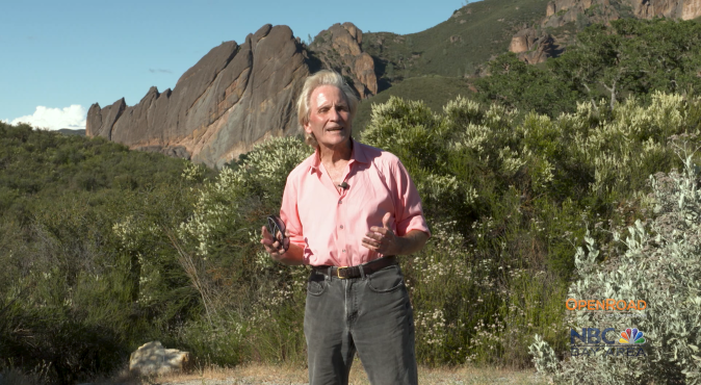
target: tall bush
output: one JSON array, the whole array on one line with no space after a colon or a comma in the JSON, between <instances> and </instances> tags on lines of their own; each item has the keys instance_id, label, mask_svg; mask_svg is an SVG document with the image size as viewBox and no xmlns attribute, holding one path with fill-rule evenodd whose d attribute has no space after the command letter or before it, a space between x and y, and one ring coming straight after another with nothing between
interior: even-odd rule
<instances>
[{"instance_id":1,"label":"tall bush","mask_svg":"<svg viewBox=\"0 0 701 385\"><path fill-rule=\"evenodd\" d=\"M582 223L592 223L599 229L604 225L625 226L644 216L641 200L648 175L680 163L667 138L698 126L699 101L655 92L647 106L632 98L610 111L606 102L579 104L575 113L561 115L556 119L532 113L519 118L519 113L496 106L485 108L461 97L447 105L442 114L432 112L421 103L392 98L389 102L374 109L372 122L363 133L362 141L396 153L408 169L422 197L429 223L438 230L424 251L406 260L418 320L419 356L427 363L474 361L525 364L528 360L529 335L539 333L555 344L559 352L565 349L563 301L575 267L574 244L582 241L584 234ZM594 237L606 247L610 247L611 235L597 229ZM435 279L435 271L444 275Z\"/></svg>"},{"instance_id":2,"label":"tall bush","mask_svg":"<svg viewBox=\"0 0 701 385\"><path fill-rule=\"evenodd\" d=\"M37 374L46 383L73 383L86 380L92 375L109 373L122 366L130 351L148 339L161 337L181 319L188 317L198 305L192 301L182 306L188 296L180 271L168 263L168 244L163 237L141 236L138 245L126 251L113 227L131 217L166 228L183 220L189 207L179 178L184 162L155 154L131 152L124 146L102 140L63 136L55 132L37 131L26 125L14 126L0 122L0 157L2 165L0 176L0 275L0 370L7 368ZM155 292L160 299L147 304L138 301L140 274L137 257L164 262L159 265L162 276L167 277Z\"/></svg>"},{"instance_id":3,"label":"tall bush","mask_svg":"<svg viewBox=\"0 0 701 385\"><path fill-rule=\"evenodd\" d=\"M236 162L222 169L216 178L207 182L197 191L193 215L178 228L178 237L180 258L193 280L198 279L197 288L205 310L202 322L184 326L184 343L194 346L212 362L219 364L234 364L245 358L272 361L288 360L301 362L303 358L304 342L301 329L306 283L306 269L298 267L286 267L271 260L260 244L260 229L268 215L279 211L286 179L290 171L313 151L298 137L272 139L256 147ZM208 342L208 346L201 343L201 338ZM233 354L237 351L246 353Z\"/></svg>"},{"instance_id":4,"label":"tall bush","mask_svg":"<svg viewBox=\"0 0 701 385\"><path fill-rule=\"evenodd\" d=\"M587 248L578 248L575 259L579 279L569 288L569 298L612 298L628 300L645 300L648 306L643 315L631 318L618 314L578 311L572 323L573 328L592 327L598 325L614 325L620 329L637 328L644 332L646 354L633 358L620 355L610 356L601 351L594 355L571 357L568 361L558 362L548 344L538 336L531 348L536 366L540 372L550 376L558 383L609 384L678 383L701 384L701 358L698 351L701 341L701 199L701 180L694 149L699 147L697 143L691 144L694 135L678 137L679 153L685 163L681 172L658 173L650 177L652 192L649 197L655 212L647 221L638 221L622 233L614 232L614 239L622 244L619 253L603 255L593 239L587 236Z\"/></svg>"}]
</instances>

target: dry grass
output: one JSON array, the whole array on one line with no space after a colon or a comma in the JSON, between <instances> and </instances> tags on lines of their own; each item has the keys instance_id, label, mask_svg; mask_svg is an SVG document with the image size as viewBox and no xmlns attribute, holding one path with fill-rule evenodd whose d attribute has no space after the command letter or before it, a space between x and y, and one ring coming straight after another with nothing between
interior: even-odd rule
<instances>
[{"instance_id":1,"label":"dry grass","mask_svg":"<svg viewBox=\"0 0 701 385\"><path fill-rule=\"evenodd\" d=\"M35 374L27 374L15 369L8 369L0 371L0 385L32 385L36 384L39 380L39 376Z\"/></svg>"},{"instance_id":2,"label":"dry grass","mask_svg":"<svg viewBox=\"0 0 701 385\"><path fill-rule=\"evenodd\" d=\"M195 370L188 374L161 376L154 378L137 378L126 376L103 382L94 382L104 385L114 385L118 384L131 385L208 385L231 384L275 384L300 385L308 383L307 370L303 367L283 364L279 365L248 364L232 368L207 368ZM534 375L533 370L516 370L489 368L478 368L465 366L456 368L419 368L419 383L424 385L445 384L475 385L482 384L504 384L537 385L547 384L545 380ZM356 360L350 375L350 385L366 385L370 384L360 362Z\"/></svg>"}]
</instances>

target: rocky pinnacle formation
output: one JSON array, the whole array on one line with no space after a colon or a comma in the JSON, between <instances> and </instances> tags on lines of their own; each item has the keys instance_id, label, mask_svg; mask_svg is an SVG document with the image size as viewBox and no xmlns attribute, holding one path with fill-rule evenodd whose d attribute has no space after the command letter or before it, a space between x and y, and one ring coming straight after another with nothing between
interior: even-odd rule
<instances>
[{"instance_id":1,"label":"rocky pinnacle formation","mask_svg":"<svg viewBox=\"0 0 701 385\"><path fill-rule=\"evenodd\" d=\"M363 36L361 30L351 23L335 24L328 29L320 32L309 47L321 61L324 67L333 69L350 79L360 96L364 98L376 94L378 87L373 58L367 53L362 52L361 46Z\"/></svg>"},{"instance_id":2,"label":"rocky pinnacle formation","mask_svg":"<svg viewBox=\"0 0 701 385\"><path fill-rule=\"evenodd\" d=\"M127 145L133 149L162 152L169 155L191 159L196 162L219 167L234 159L268 137L290 135L298 132L295 103L304 80L312 71L313 65L304 47L293 35L289 27L265 25L254 34L249 34L242 45L231 41L214 48L196 64L181 76L173 90L168 89L161 93L153 86L139 103L128 107L123 99L103 108L96 104L92 105L88 113L86 132L89 137L99 136ZM365 79L374 77L374 66L363 65L363 52L353 52L358 58L354 62L360 85L365 85ZM364 92L372 94L377 90L375 81L375 88ZM363 33L357 30L356 37Z\"/></svg>"}]
</instances>

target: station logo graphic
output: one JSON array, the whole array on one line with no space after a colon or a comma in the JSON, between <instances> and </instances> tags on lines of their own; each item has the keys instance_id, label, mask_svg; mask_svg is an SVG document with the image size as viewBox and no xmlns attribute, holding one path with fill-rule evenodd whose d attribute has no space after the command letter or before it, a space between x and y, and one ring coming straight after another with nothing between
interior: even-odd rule
<instances>
[{"instance_id":1,"label":"station logo graphic","mask_svg":"<svg viewBox=\"0 0 701 385\"><path fill-rule=\"evenodd\" d=\"M571 346L570 350L571 356L588 356L603 352L604 355L634 357L643 356L647 356L644 346L647 340L644 337L644 333L636 328L628 328L619 332L614 328L583 328L581 329L571 329L570 334L570 342ZM616 335L621 338L616 339Z\"/></svg>"},{"instance_id":2,"label":"station logo graphic","mask_svg":"<svg viewBox=\"0 0 701 385\"><path fill-rule=\"evenodd\" d=\"M578 310L582 310L606 312L630 312L634 310L639 311L644 311L647 307L647 303L643 300L629 300L631 301L611 299L612 298L597 300L589 299L589 300L570 298L565 301L566 308L571 311Z\"/></svg>"},{"instance_id":3,"label":"station logo graphic","mask_svg":"<svg viewBox=\"0 0 701 385\"><path fill-rule=\"evenodd\" d=\"M638 330L636 327L632 329L628 328L620 333L621 337L619 340L619 344L644 344L646 340L643 336L643 332Z\"/></svg>"}]
</instances>

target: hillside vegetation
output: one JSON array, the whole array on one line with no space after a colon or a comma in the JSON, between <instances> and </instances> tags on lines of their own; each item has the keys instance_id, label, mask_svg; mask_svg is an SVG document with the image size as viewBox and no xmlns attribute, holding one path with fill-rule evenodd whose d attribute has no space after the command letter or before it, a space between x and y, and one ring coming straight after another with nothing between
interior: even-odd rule
<instances>
[{"instance_id":1,"label":"hillside vegetation","mask_svg":"<svg viewBox=\"0 0 701 385\"><path fill-rule=\"evenodd\" d=\"M35 130L26 125L13 126L0 122L0 264L0 368L14 367L41 374L42 382L71 383L97 373L107 373L121 366L133 347L177 324L182 317L198 307L183 271L174 268L174 261L164 256L167 238L143 240L155 246L145 258L171 264L154 284L160 284L167 288L157 306L139 306L139 285L143 274L138 255L124 253L114 229L116 222L129 218L147 218L163 228L173 228L188 217L192 211L188 196L190 185L181 179L184 161L153 154L130 151L124 146L102 140Z\"/></svg>"},{"instance_id":2,"label":"hillside vegetation","mask_svg":"<svg viewBox=\"0 0 701 385\"><path fill-rule=\"evenodd\" d=\"M561 56L536 66L524 63L511 53L504 53L487 62L484 67L489 76L474 78L429 75L407 78L361 103L354 126L361 132L368 124L372 105L386 102L392 95L411 100L421 100L435 110L460 95L488 103L496 102L524 113L533 111L555 117L564 112L571 113L575 111L577 102L584 101L595 103L603 98L609 101L609 107L628 98L641 98L648 103L652 91L674 92L689 95L697 94L701 88L701 77L697 74L701 64L701 28L697 22L678 22L659 19L648 21L622 19L605 26L596 24L584 29Z\"/></svg>"},{"instance_id":3,"label":"hillside vegetation","mask_svg":"<svg viewBox=\"0 0 701 385\"><path fill-rule=\"evenodd\" d=\"M355 134L363 131L370 121L373 105L386 103L392 97L401 97L410 100L421 100L425 102L428 107L434 110L439 110L449 101L454 99L458 96L472 97L476 90L466 78L446 77L435 75L424 76L409 78L378 94L360 102L354 122L353 122Z\"/></svg>"},{"instance_id":4,"label":"hillside vegetation","mask_svg":"<svg viewBox=\"0 0 701 385\"><path fill-rule=\"evenodd\" d=\"M581 34L572 53L542 67L522 67L508 55L493 63L492 75L476 84L488 98L479 100L460 91L470 87L439 76L406 80L407 91L416 82L433 89L432 99L450 98L439 106L395 97L374 105L360 140L395 153L407 168L420 193L433 235L424 250L401 260L415 313L418 362L428 366L472 364L527 367L535 354L537 368L559 382L593 378L592 383L693 382L700 370L697 358L700 311L698 295L698 175L694 173L701 141L701 100L697 95L699 38L694 22L654 21L621 21L610 27L593 26ZM39 383L72 384L119 368L134 348L151 339L192 353L198 365L235 365L248 361L305 363L305 346L302 325L308 267L288 267L272 262L258 242L265 215L278 211L287 173L313 151L297 137L271 139L218 172L161 155L130 151L117 144L0 123L0 348L0 371L21 369ZM608 299L608 295L651 299L647 322L629 319L613 321L649 331L649 358L641 362L641 376L626 376L639 361L624 362L608 376L613 360L558 360L569 352L569 327L587 327L593 319L567 316L564 304L569 295ZM559 88L549 82L553 74L574 79ZM649 272L660 285L644 282ZM622 233L632 235L621 245Z\"/></svg>"},{"instance_id":5,"label":"hillside vegetation","mask_svg":"<svg viewBox=\"0 0 701 385\"><path fill-rule=\"evenodd\" d=\"M415 34L401 35L386 32L364 33L362 49L376 58L377 71L381 74L380 85L390 83L413 77L427 75L438 75L446 77L461 77L475 74L481 65L495 56L507 51L513 35L526 25L533 26L545 16L547 0L489 0L471 3L455 11L449 19L429 29Z\"/></svg>"},{"instance_id":6,"label":"hillside vegetation","mask_svg":"<svg viewBox=\"0 0 701 385\"><path fill-rule=\"evenodd\" d=\"M629 98L639 98L648 102L653 91L673 92L688 95L697 95L701 89L701 77L698 72L701 67L701 25L690 21L680 22L661 19L646 21L631 19L614 20L609 27L598 24L592 25L577 35L574 43L558 58L549 60L542 66L530 66L520 61L512 54L504 54L488 64L491 76L475 81L482 101L492 100L513 108L556 116L562 112L573 112L577 102L587 100L593 103L602 99L608 100L610 107Z\"/></svg>"}]
</instances>

